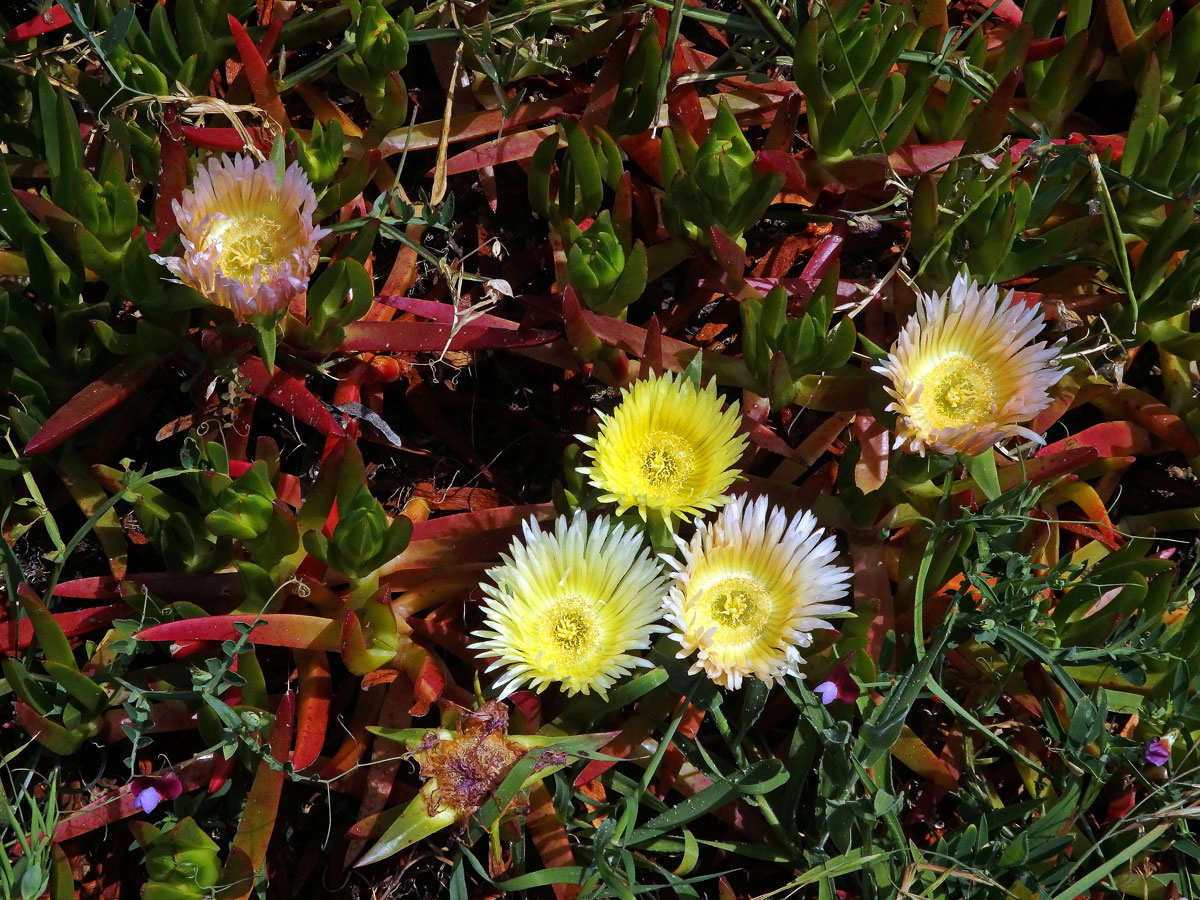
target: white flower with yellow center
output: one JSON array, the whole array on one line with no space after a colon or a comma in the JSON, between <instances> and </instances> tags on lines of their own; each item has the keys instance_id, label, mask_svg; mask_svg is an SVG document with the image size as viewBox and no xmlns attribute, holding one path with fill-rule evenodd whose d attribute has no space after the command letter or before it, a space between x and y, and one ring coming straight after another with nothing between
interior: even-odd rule
<instances>
[{"instance_id":1,"label":"white flower with yellow center","mask_svg":"<svg viewBox=\"0 0 1200 900\"><path fill-rule=\"evenodd\" d=\"M505 669L496 684L503 698L527 683L539 692L552 682L559 682L569 695L594 691L603 696L615 681L647 662L633 653L650 647L650 636L667 630L656 621L661 617L661 601L667 581L661 568L644 547L639 532L602 517L591 524L578 512L573 519L557 518L553 534L540 531L532 517L523 527L523 539L515 539L501 565L487 571L492 583L483 585L486 629L479 632L472 648L496 659L487 670Z\"/></svg>"},{"instance_id":2,"label":"white flower with yellow center","mask_svg":"<svg viewBox=\"0 0 1200 900\"><path fill-rule=\"evenodd\" d=\"M1011 293L1001 300L995 285L984 290L960 274L946 295L922 295L915 315L906 323L885 362L873 370L891 379L887 391L895 400L887 408L898 413L895 442L923 455L927 448L950 454L978 455L1000 441L1017 436L1043 443L1041 436L1020 424L1031 420L1050 404L1049 391L1065 373L1053 364L1062 346L1033 341L1043 327L1039 310L1014 302Z\"/></svg>"},{"instance_id":3,"label":"white flower with yellow center","mask_svg":"<svg viewBox=\"0 0 1200 900\"><path fill-rule=\"evenodd\" d=\"M744 435L737 434L740 417L738 403L723 409L714 380L700 390L682 376L671 372L661 376L654 374L624 390L621 400L611 415L600 414L600 425L597 437L578 436L592 447L586 454L593 464L579 469L602 492L601 501L617 503L617 514L635 506L644 519L650 510L656 510L664 516L692 517L721 506L728 498L724 493L739 475L735 465L748 443Z\"/></svg>"},{"instance_id":4,"label":"white flower with yellow center","mask_svg":"<svg viewBox=\"0 0 1200 900\"><path fill-rule=\"evenodd\" d=\"M182 257L154 257L181 281L207 296L213 304L230 309L239 321L248 322L254 317L283 312L294 295L306 291L309 277L318 258L317 243L330 232L312 225L317 202L313 187L295 162L280 176L276 163L269 161L256 164L250 156L212 158L198 171L192 188L171 204L181 232Z\"/></svg>"},{"instance_id":5,"label":"white flower with yellow center","mask_svg":"<svg viewBox=\"0 0 1200 900\"><path fill-rule=\"evenodd\" d=\"M677 538L684 560L667 559L674 568L673 583L664 605L667 620L675 627L672 636L680 645L679 658L697 654L690 672L705 672L712 681L731 690L740 687L744 677L755 676L770 686L787 675L800 677L801 648L811 646L813 630L833 628L824 617L845 614L850 608L837 602L846 596L850 571L833 563L837 553L834 539L825 535L810 512L800 513L790 519L782 509L768 506L765 496L752 501L741 495L722 510L714 524L701 523L689 544Z\"/></svg>"}]
</instances>

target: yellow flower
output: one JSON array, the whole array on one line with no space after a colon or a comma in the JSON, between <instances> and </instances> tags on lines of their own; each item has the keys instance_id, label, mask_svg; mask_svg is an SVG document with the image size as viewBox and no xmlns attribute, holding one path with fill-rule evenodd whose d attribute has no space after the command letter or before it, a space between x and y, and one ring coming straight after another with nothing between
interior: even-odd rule
<instances>
[{"instance_id":1,"label":"yellow flower","mask_svg":"<svg viewBox=\"0 0 1200 900\"><path fill-rule=\"evenodd\" d=\"M231 309L239 321L283 311L293 296L306 290L309 276L318 258L317 242L330 232L313 226L317 198L303 171L294 162L280 177L277 165L269 161L258 164L247 155L233 158L210 159L197 173L193 187L171 204L180 228L184 251L181 257L154 257L179 279L207 296L213 304Z\"/></svg>"},{"instance_id":2,"label":"yellow flower","mask_svg":"<svg viewBox=\"0 0 1200 900\"><path fill-rule=\"evenodd\" d=\"M635 506L645 519L649 510L657 510L664 516L694 517L723 504L729 499L724 493L740 473L734 466L746 447L746 436L736 434L740 417L736 402L724 410L713 380L701 391L681 376L669 373L640 380L623 392L623 398L611 415L600 414L599 434L594 438L578 436L593 447L586 454L594 464L579 468L603 494L600 500L617 504L617 514Z\"/></svg>"},{"instance_id":3,"label":"yellow flower","mask_svg":"<svg viewBox=\"0 0 1200 900\"><path fill-rule=\"evenodd\" d=\"M675 569L672 586L664 604L667 620L675 627L672 636L680 645L679 658L698 654L690 672L704 671L717 685L736 690L747 676L755 676L770 686L787 675L800 676L799 667L804 661L798 650L811 645L813 630L833 628L823 617L846 613L849 608L836 602L846 596L850 571L832 563L837 553L833 537L826 537L811 513L803 512L789 520L784 510L768 506L765 496L752 501L740 495L721 511L715 523L701 523L689 544L678 539L684 561L667 559Z\"/></svg>"},{"instance_id":4,"label":"yellow flower","mask_svg":"<svg viewBox=\"0 0 1200 900\"><path fill-rule=\"evenodd\" d=\"M573 519L558 517L553 534L541 532L532 518L523 526L523 540L515 539L501 565L487 571L492 583L483 585L486 630L478 632L473 648L496 658L488 670L506 668L496 684L503 698L527 682L539 692L552 682L559 682L569 695L594 691L603 696L616 680L648 662L632 653L649 647L651 636L666 630L658 622L666 580L660 567L643 546L639 533L602 517L589 527L586 517L577 513Z\"/></svg>"},{"instance_id":5,"label":"yellow flower","mask_svg":"<svg viewBox=\"0 0 1200 900\"><path fill-rule=\"evenodd\" d=\"M892 380L887 389L895 401L887 408L898 413L895 442L923 455L928 447L947 454L977 455L1000 441L1018 435L1042 444L1042 437L1018 423L1028 422L1049 405L1049 392L1065 371L1052 365L1062 347L1033 341L1041 329L1040 312L1013 301L1011 293L1001 301L995 286L983 290L960 274L947 294L922 296L915 315L905 325L884 364L873 369Z\"/></svg>"}]
</instances>

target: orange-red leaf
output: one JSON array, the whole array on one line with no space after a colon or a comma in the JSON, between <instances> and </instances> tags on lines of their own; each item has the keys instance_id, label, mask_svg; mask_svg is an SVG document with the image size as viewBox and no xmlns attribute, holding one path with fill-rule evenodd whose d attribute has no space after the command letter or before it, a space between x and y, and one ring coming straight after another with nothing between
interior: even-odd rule
<instances>
[{"instance_id":1,"label":"orange-red leaf","mask_svg":"<svg viewBox=\"0 0 1200 900\"><path fill-rule=\"evenodd\" d=\"M250 633L248 639L250 643L304 649L335 651L340 649L340 625L333 620L314 616L294 614L238 614L189 619L153 626L135 634L137 640L156 641L234 640L241 636L234 625L258 623Z\"/></svg>"},{"instance_id":2,"label":"orange-red leaf","mask_svg":"<svg viewBox=\"0 0 1200 900\"><path fill-rule=\"evenodd\" d=\"M61 5L55 4L50 8L30 19L14 27L5 34L4 39L8 42L15 42L31 39L64 27L70 24L71 20L69 15Z\"/></svg>"},{"instance_id":3,"label":"orange-red leaf","mask_svg":"<svg viewBox=\"0 0 1200 900\"><path fill-rule=\"evenodd\" d=\"M243 65L243 71L254 95L256 103L282 128L287 128L289 121L277 89L258 49L242 25L234 16L230 15L228 19L229 27Z\"/></svg>"},{"instance_id":4,"label":"orange-red leaf","mask_svg":"<svg viewBox=\"0 0 1200 900\"><path fill-rule=\"evenodd\" d=\"M130 610L123 602L112 605L56 614L52 616L67 637L71 637L107 627L120 615ZM10 653L14 650L28 646L34 635L33 623L28 619L0 621L0 652Z\"/></svg>"},{"instance_id":5,"label":"orange-red leaf","mask_svg":"<svg viewBox=\"0 0 1200 900\"><path fill-rule=\"evenodd\" d=\"M76 434L90 424L105 416L136 393L158 368L161 361L160 357L137 354L127 358L103 376L86 387L54 413L35 434L24 450L26 455L36 455L52 449Z\"/></svg>"}]
</instances>

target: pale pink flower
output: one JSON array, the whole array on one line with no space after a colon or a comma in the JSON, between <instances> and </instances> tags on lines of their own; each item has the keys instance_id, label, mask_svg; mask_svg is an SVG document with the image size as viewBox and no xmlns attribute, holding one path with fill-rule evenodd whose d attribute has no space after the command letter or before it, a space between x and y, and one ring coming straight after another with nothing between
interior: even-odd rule
<instances>
[{"instance_id":1,"label":"pale pink flower","mask_svg":"<svg viewBox=\"0 0 1200 900\"><path fill-rule=\"evenodd\" d=\"M198 171L192 188L171 204L181 231L182 256L154 257L184 283L206 295L213 304L230 309L239 321L283 311L295 295L304 291L318 258L317 243L330 232L313 224L317 201L313 188L296 162L280 176L277 164L270 161L259 163L247 156L212 158Z\"/></svg>"},{"instance_id":2,"label":"pale pink flower","mask_svg":"<svg viewBox=\"0 0 1200 900\"><path fill-rule=\"evenodd\" d=\"M1062 347L1034 341L1042 327L1040 311L1012 301L1012 294L1000 299L996 286L983 289L960 274L946 294L921 296L915 315L908 320L884 363L872 369L891 380L886 390L895 400L887 408L897 413L895 444L924 455L926 450L977 455L1003 440L1019 436L1043 444L1042 436L1023 426L1049 405L1049 391L1066 371L1054 365Z\"/></svg>"}]
</instances>

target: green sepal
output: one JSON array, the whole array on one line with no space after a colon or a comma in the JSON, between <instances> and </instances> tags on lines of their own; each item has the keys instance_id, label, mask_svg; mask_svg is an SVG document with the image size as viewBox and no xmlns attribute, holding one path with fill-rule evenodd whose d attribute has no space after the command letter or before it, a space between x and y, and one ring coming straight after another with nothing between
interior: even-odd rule
<instances>
[{"instance_id":1,"label":"green sepal","mask_svg":"<svg viewBox=\"0 0 1200 900\"><path fill-rule=\"evenodd\" d=\"M253 329L254 341L266 371L271 374L275 369L275 359L277 344L276 327L286 310L280 310L263 314L255 314L250 317L250 324Z\"/></svg>"},{"instance_id":2,"label":"green sepal","mask_svg":"<svg viewBox=\"0 0 1200 900\"><path fill-rule=\"evenodd\" d=\"M433 779L424 785L422 791L412 798L407 805L388 825L384 832L368 852L355 863L356 868L381 861L455 823L457 814L445 806L430 816L428 795L437 789L437 781Z\"/></svg>"}]
</instances>

